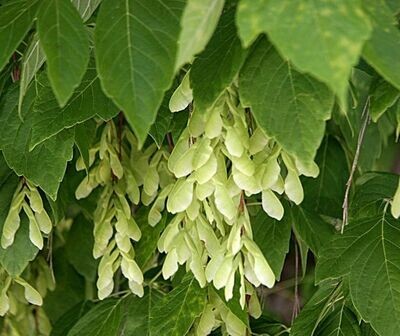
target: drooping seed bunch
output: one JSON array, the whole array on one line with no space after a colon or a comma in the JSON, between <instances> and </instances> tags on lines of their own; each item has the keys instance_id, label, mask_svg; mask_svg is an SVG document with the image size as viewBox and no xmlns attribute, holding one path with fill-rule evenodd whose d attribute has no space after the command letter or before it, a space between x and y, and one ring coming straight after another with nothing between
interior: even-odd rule
<instances>
[{"instance_id":1,"label":"drooping seed bunch","mask_svg":"<svg viewBox=\"0 0 400 336\"><path fill-rule=\"evenodd\" d=\"M93 216L94 226L94 243L93 254L95 258L101 258L98 269L98 276L97 285L99 298L103 299L111 293L114 287L114 273L120 268L124 276L128 279L129 287L133 293L139 296L143 296L143 274L134 259L135 253L132 241L137 242L141 237L141 232L132 214L131 204L138 205L140 201L145 204L149 204L157 195L159 186L163 186L166 175L162 160L166 152L160 151L154 153L158 147L152 146L142 152L137 150L137 143L135 138L127 127L119 135L114 124L111 120L105 126L102 132L100 142L90 150L90 170L76 190L76 198L80 199L88 196L96 187L101 186L102 190ZM77 161L77 170L84 169L83 158Z\"/></svg>"},{"instance_id":2,"label":"drooping seed bunch","mask_svg":"<svg viewBox=\"0 0 400 336\"><path fill-rule=\"evenodd\" d=\"M161 211L166 207L167 211L175 215L161 236L158 245L158 250L167 254L162 270L164 278L170 278L178 269L178 265L186 264L187 269L191 270L201 286L205 286L207 282L212 282L217 289L224 288L226 301L232 298L235 279L235 273L239 272L241 305L245 306L246 279L256 287L262 284L271 288L275 281L275 276L259 248L254 242L250 220L244 197L261 194L262 207L269 216L280 220L285 212L277 194L284 194L297 205L303 200L303 189L299 178L301 174L314 175L318 174L318 167L313 167L311 172L307 171L272 139L267 138L260 129L255 127L251 115L242 108L235 91L231 88L217 101L213 108L205 112L194 109L189 121L188 127L181 135L168 160L168 167L177 179L173 184L163 189L156 199L149 214L149 223L154 226L159 220Z\"/></svg>"},{"instance_id":3,"label":"drooping seed bunch","mask_svg":"<svg viewBox=\"0 0 400 336\"><path fill-rule=\"evenodd\" d=\"M40 249L43 249L43 234L48 235L52 228L52 223L44 207L42 198L36 187L27 180L21 179L14 193L8 214L5 220L1 240L1 247L6 248L13 244L15 236L20 226L21 221L20 216L21 209L23 210L29 221L29 238L34 245Z\"/></svg>"},{"instance_id":4,"label":"drooping seed bunch","mask_svg":"<svg viewBox=\"0 0 400 336\"><path fill-rule=\"evenodd\" d=\"M246 334L247 329L246 324L242 321L228 308L223 300L213 291L209 291L208 302L199 318L194 322L194 335L199 336L205 336L210 334L214 330L220 327L223 335L241 336ZM259 318L262 312L258 298L253 287L248 283L246 295L248 296L248 303L247 310L250 316L255 318Z\"/></svg>"}]
</instances>

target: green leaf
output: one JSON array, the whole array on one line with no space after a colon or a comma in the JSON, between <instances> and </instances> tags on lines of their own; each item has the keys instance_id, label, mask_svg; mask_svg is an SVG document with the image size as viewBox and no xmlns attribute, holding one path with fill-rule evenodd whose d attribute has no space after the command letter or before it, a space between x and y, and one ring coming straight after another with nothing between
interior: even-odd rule
<instances>
[{"instance_id":1,"label":"green leaf","mask_svg":"<svg viewBox=\"0 0 400 336\"><path fill-rule=\"evenodd\" d=\"M195 320L202 312L206 303L206 293L205 289L200 288L198 282L191 274L187 274L182 280L180 284L164 297L151 311L150 324L150 332L152 335L175 336L179 336L186 335Z\"/></svg>"},{"instance_id":2,"label":"green leaf","mask_svg":"<svg viewBox=\"0 0 400 336\"><path fill-rule=\"evenodd\" d=\"M75 142L83 159L85 166L88 171L89 168L89 150L92 146L96 136L96 123L92 118L86 121L75 126Z\"/></svg>"},{"instance_id":3,"label":"green leaf","mask_svg":"<svg viewBox=\"0 0 400 336\"><path fill-rule=\"evenodd\" d=\"M74 266L78 273L82 275L87 281L93 282L96 280L97 272L98 260L94 260L92 252L94 243L93 232L93 223L85 219L84 215L79 215L74 218L74 222L69 232L65 247L68 261Z\"/></svg>"},{"instance_id":4,"label":"green leaf","mask_svg":"<svg viewBox=\"0 0 400 336\"><path fill-rule=\"evenodd\" d=\"M0 43L2 50L0 54L0 71L8 63L9 59L14 51L18 46L31 27L35 17L39 1L37 0L12 0L2 4L0 14Z\"/></svg>"},{"instance_id":5,"label":"green leaf","mask_svg":"<svg viewBox=\"0 0 400 336\"><path fill-rule=\"evenodd\" d=\"M356 218L371 216L380 214L387 200L392 198L395 193L397 187L399 176L395 174L387 173L379 173L371 172L363 174L360 178L356 180L356 191L350 203L350 216Z\"/></svg>"},{"instance_id":6,"label":"green leaf","mask_svg":"<svg viewBox=\"0 0 400 336\"><path fill-rule=\"evenodd\" d=\"M62 316L73 307L84 300L88 296L89 292L86 291L84 278L79 275L68 261L66 257L66 251L62 246L61 248L53 249L52 256L52 261L56 286L55 291L48 291L44 299L43 308L52 325Z\"/></svg>"},{"instance_id":7,"label":"green leaf","mask_svg":"<svg viewBox=\"0 0 400 336\"><path fill-rule=\"evenodd\" d=\"M100 4L102 0L72 0L72 2L75 6L80 14L84 22L88 20L92 15Z\"/></svg>"},{"instance_id":8,"label":"green leaf","mask_svg":"<svg viewBox=\"0 0 400 336\"><path fill-rule=\"evenodd\" d=\"M295 320L291 328L290 336L302 336L306 335L313 336L320 322L325 316L330 303L336 298L337 294L337 287L331 284L327 284L319 288L312 297L306 304L303 308L300 313Z\"/></svg>"},{"instance_id":9,"label":"green leaf","mask_svg":"<svg viewBox=\"0 0 400 336\"><path fill-rule=\"evenodd\" d=\"M369 40L365 43L362 54L363 56L370 65L390 83L398 89L400 89L400 33L396 25L397 20L389 8L383 0L363 0L364 9L369 16L373 27L372 34Z\"/></svg>"},{"instance_id":10,"label":"green leaf","mask_svg":"<svg viewBox=\"0 0 400 336\"><path fill-rule=\"evenodd\" d=\"M215 101L227 87L231 84L244 62L247 52L242 48L241 43L237 35L235 23L235 14L236 6L224 12L222 15L216 31L204 51L196 57L190 72L190 77L196 108L203 112L210 108Z\"/></svg>"},{"instance_id":11,"label":"green leaf","mask_svg":"<svg viewBox=\"0 0 400 336\"><path fill-rule=\"evenodd\" d=\"M365 323L361 323L361 335L364 336L379 336L373 329L370 325L370 324Z\"/></svg>"},{"instance_id":12,"label":"green leaf","mask_svg":"<svg viewBox=\"0 0 400 336\"><path fill-rule=\"evenodd\" d=\"M125 335L132 335L149 336L154 334L150 334L150 315L155 306L158 304L162 296L159 292L149 287L149 289L145 291L143 298L139 298L135 296L131 296L129 300L126 303L126 320L124 325L124 329Z\"/></svg>"},{"instance_id":13,"label":"green leaf","mask_svg":"<svg viewBox=\"0 0 400 336\"><path fill-rule=\"evenodd\" d=\"M125 299L120 298L118 299L107 299L99 303L80 319L67 334L67 336L79 336L83 335L88 336L102 336L119 335L120 327L123 320Z\"/></svg>"},{"instance_id":14,"label":"green leaf","mask_svg":"<svg viewBox=\"0 0 400 336\"><path fill-rule=\"evenodd\" d=\"M301 206L314 211L317 213L336 218L342 218L342 207L346 184L349 174L349 169L344 150L336 139L331 136L326 136L316 155L316 162L320 170L320 172L317 178L306 177L302 178L305 198Z\"/></svg>"},{"instance_id":15,"label":"green leaf","mask_svg":"<svg viewBox=\"0 0 400 336\"><path fill-rule=\"evenodd\" d=\"M322 251L317 265L316 276L317 282L327 278L331 278L348 274L351 296L354 305L364 320L369 322L378 333L387 336L397 335L400 327L400 275L398 271L400 267L400 260L398 256L400 241L400 230L398 226L398 222L386 214L358 220L349 223L345 230L343 235L337 235Z\"/></svg>"},{"instance_id":16,"label":"green leaf","mask_svg":"<svg viewBox=\"0 0 400 336\"><path fill-rule=\"evenodd\" d=\"M153 139L156 143L159 148L162 144L167 133L169 132L173 117L174 117L174 113L171 112L169 108L169 102L171 97L175 90L178 84L176 80L171 87L165 94L161 105L157 113L157 117L150 130L149 134Z\"/></svg>"},{"instance_id":17,"label":"green leaf","mask_svg":"<svg viewBox=\"0 0 400 336\"><path fill-rule=\"evenodd\" d=\"M53 326L51 333L51 336L65 336L78 320L84 316L94 305L94 303L90 301L84 301L75 305L58 319Z\"/></svg>"},{"instance_id":18,"label":"green leaf","mask_svg":"<svg viewBox=\"0 0 400 336\"><path fill-rule=\"evenodd\" d=\"M67 162L72 159L73 154L74 134L71 130L66 130L36 146L34 150L29 151L29 146L32 124L31 113L30 113L35 93L34 84L24 101L22 116L26 119L22 122L17 113L18 97L18 87L14 86L8 91L0 107L0 147L9 166L19 175L23 175L33 183L41 187L53 200L56 199L58 189L65 173Z\"/></svg>"},{"instance_id":19,"label":"green leaf","mask_svg":"<svg viewBox=\"0 0 400 336\"><path fill-rule=\"evenodd\" d=\"M334 311L327 316L321 323L318 327L314 334L316 336L361 336L361 331L356 317L350 309L345 306L345 300L339 304L339 307L335 307Z\"/></svg>"},{"instance_id":20,"label":"green leaf","mask_svg":"<svg viewBox=\"0 0 400 336\"><path fill-rule=\"evenodd\" d=\"M333 235L335 231L333 226L327 223L316 213L307 210L299 206L295 206L292 208L293 224L294 228L301 238L307 245L312 251L317 256L319 252L322 247L323 247L329 242Z\"/></svg>"},{"instance_id":21,"label":"green leaf","mask_svg":"<svg viewBox=\"0 0 400 336\"><path fill-rule=\"evenodd\" d=\"M277 279L279 281L286 255L289 250L289 246L291 231L291 223L290 208L286 206L285 209L285 216L279 221L268 216L264 211L260 210L257 215L252 220L252 225L254 240L263 253L268 263L272 269Z\"/></svg>"},{"instance_id":22,"label":"green leaf","mask_svg":"<svg viewBox=\"0 0 400 336\"><path fill-rule=\"evenodd\" d=\"M32 120L32 135L30 145L32 149L47 139L57 134L66 128L70 128L75 125L91 118L97 115L105 119L109 119L119 112L110 99L105 96L101 89L96 70L94 58L89 65L86 73L80 85L75 91L73 95L63 108L60 108L46 77L41 77L40 86L30 117Z\"/></svg>"},{"instance_id":23,"label":"green leaf","mask_svg":"<svg viewBox=\"0 0 400 336\"><path fill-rule=\"evenodd\" d=\"M24 270L30 262L34 259L38 252L38 250L36 246L32 244L29 238L29 224L26 216L22 212L20 227L16 234L14 242L11 246L6 249L0 248L0 263L9 274L13 276L19 276ZM7 170L11 173L1 181L0 188L0 235L2 234L4 222L7 216L14 192L19 182L19 178L8 169L8 167L3 168L5 164L4 160L1 160L0 166L2 170Z\"/></svg>"},{"instance_id":24,"label":"green leaf","mask_svg":"<svg viewBox=\"0 0 400 336\"><path fill-rule=\"evenodd\" d=\"M282 59L273 47L263 38L247 60L240 73L239 84L240 96L244 105L252 108L257 123L269 137L275 138L284 149L306 165L310 164L314 157L323 137L325 126L325 121L329 119L333 102L333 96L325 86L311 77L301 74L294 69L291 64Z\"/></svg>"},{"instance_id":25,"label":"green leaf","mask_svg":"<svg viewBox=\"0 0 400 336\"><path fill-rule=\"evenodd\" d=\"M370 96L370 108L369 112L372 119L375 122L380 118L382 114L386 112L390 107L394 105L400 96L399 90L394 87L390 84L381 78L379 78L377 82L374 86Z\"/></svg>"},{"instance_id":26,"label":"green leaf","mask_svg":"<svg viewBox=\"0 0 400 336\"><path fill-rule=\"evenodd\" d=\"M352 66L357 63L363 44L370 37L371 27L367 15L363 12L360 0L349 1L345 0L308 0L302 1L280 0L242 0L239 5L237 19L240 35L246 47L262 32L268 33L268 37L284 57L288 59L300 70L311 74L328 85L339 98L341 102L345 103L348 81Z\"/></svg>"},{"instance_id":27,"label":"green leaf","mask_svg":"<svg viewBox=\"0 0 400 336\"><path fill-rule=\"evenodd\" d=\"M151 126L155 120L157 111L161 104L164 92L172 84L179 29L179 20L183 8L184 2L180 0L150 0L145 2L137 0L103 0L96 24L95 38L96 58L97 67L104 91L124 113L138 138L140 144L143 145Z\"/></svg>"},{"instance_id":28,"label":"green leaf","mask_svg":"<svg viewBox=\"0 0 400 336\"><path fill-rule=\"evenodd\" d=\"M142 237L136 245L135 250L136 252L135 259L139 267L143 270L148 265L154 255L157 248L157 243L162 231L163 231L167 222L168 217L165 213L160 221L155 227L149 226L147 217L148 211L143 211L144 208L141 208L135 218L140 229L142 233Z\"/></svg>"},{"instance_id":29,"label":"green leaf","mask_svg":"<svg viewBox=\"0 0 400 336\"><path fill-rule=\"evenodd\" d=\"M89 39L81 18L75 6L68 0L43 0L39 9L37 27L41 45L47 58L47 70L49 79L55 95L60 106L64 106L72 95L75 89L81 81L86 69L89 59Z\"/></svg>"},{"instance_id":30,"label":"green leaf","mask_svg":"<svg viewBox=\"0 0 400 336\"><path fill-rule=\"evenodd\" d=\"M181 19L181 27L182 27L179 38L177 56L175 66L175 71L179 70L180 67L185 64L192 61L193 56L202 51L211 37L217 25L219 17L222 11L224 3L224 0L188 0Z\"/></svg>"},{"instance_id":31,"label":"green leaf","mask_svg":"<svg viewBox=\"0 0 400 336\"><path fill-rule=\"evenodd\" d=\"M38 36L36 33L29 44L27 49L22 57L21 68L20 90L19 95L19 113L21 113L22 103L30 83L45 61L45 56L43 51L40 45Z\"/></svg>"}]
</instances>

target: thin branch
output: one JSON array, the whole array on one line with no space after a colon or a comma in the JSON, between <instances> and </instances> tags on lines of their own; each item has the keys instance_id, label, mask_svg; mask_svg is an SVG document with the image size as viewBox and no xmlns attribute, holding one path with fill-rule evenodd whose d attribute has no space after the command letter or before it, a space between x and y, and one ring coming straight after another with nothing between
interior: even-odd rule
<instances>
[{"instance_id":1,"label":"thin branch","mask_svg":"<svg viewBox=\"0 0 400 336\"><path fill-rule=\"evenodd\" d=\"M366 129L370 119L369 113L370 97L368 96L362 113L362 117L364 120L358 136L357 146L350 173L349 178L346 184L346 188L342 207L343 209L343 213L341 229L342 234L344 230L344 226L348 224L349 196L350 191L353 179L357 166L359 158L361 148L364 138Z\"/></svg>"}]
</instances>

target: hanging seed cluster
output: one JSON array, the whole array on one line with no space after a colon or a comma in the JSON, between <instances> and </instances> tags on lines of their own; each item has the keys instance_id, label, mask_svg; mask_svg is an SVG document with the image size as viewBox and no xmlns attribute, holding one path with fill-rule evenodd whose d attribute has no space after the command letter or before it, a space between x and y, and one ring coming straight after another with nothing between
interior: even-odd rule
<instances>
[{"instance_id":1,"label":"hanging seed cluster","mask_svg":"<svg viewBox=\"0 0 400 336\"><path fill-rule=\"evenodd\" d=\"M206 112L194 109L187 127L178 140L168 160L168 167L177 180L161 192L156 199L150 211L148 220L150 225L156 225L160 218L160 213L166 207L167 211L175 216L164 231L158 243L158 250L167 254L162 269L164 278L169 278L177 272L179 265L186 265L187 270L191 270L201 286L211 283L218 289L224 288L225 300L231 300L237 272L240 280L240 304L245 306L246 281L257 287L262 284L271 288L276 280L274 274L259 248L253 240L253 235L245 199L250 196L261 195L262 208L269 216L280 220L285 212L277 194L284 194L298 205L303 199L303 190L299 178L301 174L313 175L318 174L318 170L310 172L306 171L272 139L268 138L256 127L251 115L241 107L235 90L229 89L217 102L213 108ZM175 111L188 104L189 93L176 94L172 97ZM187 90L187 85L182 84L177 90Z\"/></svg>"},{"instance_id":2,"label":"hanging seed cluster","mask_svg":"<svg viewBox=\"0 0 400 336\"><path fill-rule=\"evenodd\" d=\"M9 211L4 224L1 240L1 244L2 248L6 248L12 245L21 222L20 213L23 210L29 221L29 237L31 241L37 248L42 249L43 247L43 234L48 235L52 228L52 223L43 205L43 201L39 192L35 186L28 181L22 179L14 193Z\"/></svg>"},{"instance_id":3,"label":"hanging seed cluster","mask_svg":"<svg viewBox=\"0 0 400 336\"><path fill-rule=\"evenodd\" d=\"M111 293L114 287L114 273L120 268L124 277L128 279L129 287L133 293L139 296L143 296L143 273L135 261L135 251L132 243L140 240L141 232L132 214L132 205L138 205L141 200L143 204L149 204L157 195L159 187L163 187L170 177L165 172L166 167L162 161L167 152L161 151L156 152L156 146L152 146L143 152L137 151L137 141L129 129L125 128L119 135L113 122L108 122L103 129L100 142L90 150L89 174L82 180L76 191L76 198L81 199L89 196L92 191L100 185L102 189L93 217L94 225L94 240L93 257L101 258L98 268L98 276L97 285L99 298L103 299ZM82 157L77 162L77 170L86 169Z\"/></svg>"}]
</instances>

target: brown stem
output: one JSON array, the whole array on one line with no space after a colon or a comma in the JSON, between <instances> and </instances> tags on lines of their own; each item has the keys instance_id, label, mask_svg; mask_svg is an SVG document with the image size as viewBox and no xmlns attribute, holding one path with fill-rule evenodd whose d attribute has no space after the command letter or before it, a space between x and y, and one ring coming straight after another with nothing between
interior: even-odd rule
<instances>
[{"instance_id":1,"label":"brown stem","mask_svg":"<svg viewBox=\"0 0 400 336\"><path fill-rule=\"evenodd\" d=\"M346 184L346 188L342 207L343 209L343 213L341 229L342 234L344 230L344 226L348 224L349 196L350 191L353 179L357 166L361 148L364 138L366 129L368 124L370 120L369 111L370 97L368 97L364 106L362 114L362 117L364 117L364 120L358 136L357 146L350 173L349 178Z\"/></svg>"}]
</instances>

